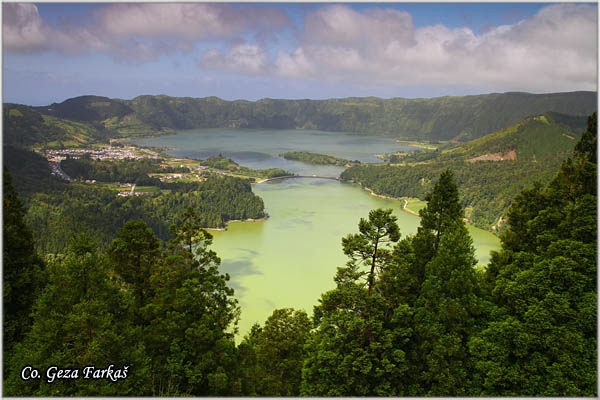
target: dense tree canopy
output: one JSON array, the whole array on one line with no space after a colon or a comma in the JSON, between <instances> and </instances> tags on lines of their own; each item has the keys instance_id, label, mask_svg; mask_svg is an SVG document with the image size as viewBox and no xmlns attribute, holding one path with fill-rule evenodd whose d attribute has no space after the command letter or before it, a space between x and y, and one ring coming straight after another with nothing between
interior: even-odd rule
<instances>
[{"instance_id":1,"label":"dense tree canopy","mask_svg":"<svg viewBox=\"0 0 600 400\"><path fill-rule=\"evenodd\" d=\"M244 338L238 347L240 362L240 372L243 395L280 396L298 396L300 392L302 367L306 354L305 344L309 337L312 324L305 311L287 308L285 309L276 309L265 322L264 327L256 324Z\"/></svg>"},{"instance_id":2,"label":"dense tree canopy","mask_svg":"<svg viewBox=\"0 0 600 400\"><path fill-rule=\"evenodd\" d=\"M5 377L4 394L11 396L105 396L149 394L148 358L142 342L140 329L133 325L130 304L134 302L129 292L121 290L109 276L110 267L105 256L96 251L96 245L88 235L83 234L75 238L66 255L51 260L48 265L49 273L48 285L34 306L32 329L18 345L10 362L14 367ZM94 366L99 369L107 369L111 364L115 371L120 370L119 376L128 376L114 382L110 378L100 379L84 379L85 366ZM52 365L62 369L79 369L78 379L52 379ZM40 371L40 379L22 379L22 372L27 365Z\"/></svg>"},{"instance_id":3,"label":"dense tree canopy","mask_svg":"<svg viewBox=\"0 0 600 400\"><path fill-rule=\"evenodd\" d=\"M44 253L54 253L63 251L67 246L73 233L90 232L98 239L99 245L103 248L107 248L118 233L120 227L128 221L143 219L162 241L167 241L174 237L169 227L182 219L184 214L189 207L193 207L203 228L222 228L231 220L259 219L266 217L263 200L253 193L249 182L242 179L224 176L210 176L204 182L164 184L164 191L140 196L119 196L112 190L106 188L74 183L69 184L59 190L33 194L29 201L29 210L26 216L26 221L29 226L35 227L34 234L37 249Z\"/></svg>"},{"instance_id":4,"label":"dense tree canopy","mask_svg":"<svg viewBox=\"0 0 600 400\"><path fill-rule=\"evenodd\" d=\"M503 228L503 221L514 197L523 190L538 181L544 184L548 183L560 167L563 160L570 155L581 132L574 127L567 128L560 117L555 114L548 113L541 116L530 117L519 123L478 139L459 145L445 145L435 150L420 151L391 155L389 163L357 165L347 169L341 175L342 180L356 182L378 194L393 197L412 197L423 199L432 189L439 176L447 169L452 169L456 183L461 187L461 204L470 223L487 230L493 229L497 231Z\"/></svg>"},{"instance_id":5,"label":"dense tree canopy","mask_svg":"<svg viewBox=\"0 0 600 400\"><path fill-rule=\"evenodd\" d=\"M588 129L575 149L573 157L566 160L558 173L546 188L536 187L523 193L517 198L509 216L510 228L503 237L502 250L495 254L488 269L488 279L493 283L492 293L495 309L487 328L471 340L470 345L476 364L481 394L517 396L530 395L559 396L597 396L597 214L596 114L589 118Z\"/></svg>"},{"instance_id":6,"label":"dense tree canopy","mask_svg":"<svg viewBox=\"0 0 600 400\"><path fill-rule=\"evenodd\" d=\"M30 317L33 305L46 282L45 265L35 251L32 233L25 224L25 215L26 211L12 185L12 178L5 167L3 173L3 259L2 263L3 277L3 347L5 356L11 353L14 345L22 339L25 334L31 327L32 321ZM7 362L7 357L4 357L4 367L5 373L10 370L10 366Z\"/></svg>"}]
</instances>

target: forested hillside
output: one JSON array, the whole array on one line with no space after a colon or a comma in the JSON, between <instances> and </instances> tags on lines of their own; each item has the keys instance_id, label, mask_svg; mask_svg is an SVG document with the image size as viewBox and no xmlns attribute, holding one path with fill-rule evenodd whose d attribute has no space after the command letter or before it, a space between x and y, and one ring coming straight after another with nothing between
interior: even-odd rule
<instances>
[{"instance_id":1,"label":"forested hillside","mask_svg":"<svg viewBox=\"0 0 600 400\"><path fill-rule=\"evenodd\" d=\"M126 221L138 219L144 220L160 239L165 241L171 239L170 227L177 222L188 208L192 207L197 214L197 222L203 228L224 228L228 220L265 219L264 203L261 198L253 194L249 183L241 179L224 176L211 176L206 181L186 184L170 183L159 184L162 191L136 196L117 196L114 190L103 187L73 183L65 186L60 190L32 194L28 200L29 210L26 216L26 222L32 227L38 250L45 254L61 252L68 247L73 235L85 232L92 234L99 248L106 248L119 229Z\"/></svg>"},{"instance_id":2,"label":"forested hillside","mask_svg":"<svg viewBox=\"0 0 600 400\"><path fill-rule=\"evenodd\" d=\"M527 117L553 111L567 115L588 116L597 109L597 99L595 91L547 94L507 93L457 97L444 97L428 99L405 99L401 98L383 99L373 97L318 100L287 100L265 99L253 102L244 100L226 101L215 97L199 98L177 98L166 96L139 96L132 100L122 100L91 96L86 96L70 99L62 103L36 108L39 113L62 118L88 122L115 132L122 136L164 133L179 129L231 127L236 128L285 129L311 129L329 131L364 132L398 137L433 141L454 139L464 141L480 137L516 123Z\"/></svg>"},{"instance_id":3,"label":"forested hillside","mask_svg":"<svg viewBox=\"0 0 600 400\"><path fill-rule=\"evenodd\" d=\"M256 324L237 346L233 338L240 309L228 276L219 272L219 258L210 248L212 236L202 229L198 216L191 207L177 217L168 242L161 241L146 223L131 214L105 249L97 245L95 232L84 229L76 234L59 253L37 257L31 231L25 223L26 209L13 187L10 175L5 170L3 182L3 278L4 314L3 395L8 396L407 396L502 396L597 397L597 117L595 113L573 150L547 185L532 185L516 196L507 214L507 229L502 235L502 245L486 268L478 269L471 238L465 224L459 186L451 169L442 171L425 198L417 234L404 236L391 210L376 209L358 221L358 231L341 238L341 249L349 261L334 276L335 288L322 294L310 316L303 310L276 309L263 325Z\"/></svg>"},{"instance_id":4,"label":"forested hillside","mask_svg":"<svg viewBox=\"0 0 600 400\"><path fill-rule=\"evenodd\" d=\"M562 161L571 153L581 132L575 130L585 123L586 118L576 118L555 114L532 117L499 131L454 147L442 149L390 156L391 162L383 165L358 165L345 170L341 176L342 180L356 182L378 194L393 197L414 197L422 199L430 191L437 176L447 168L451 168L461 189L462 206L466 208L468 221L484 229L499 229L514 196L535 182L547 183L560 167Z\"/></svg>"},{"instance_id":5,"label":"forested hillside","mask_svg":"<svg viewBox=\"0 0 600 400\"><path fill-rule=\"evenodd\" d=\"M5 166L15 179L13 179L15 190L27 199L30 193L41 192L45 192L49 190L59 190L64 187L65 182L52 175L47 159L40 155L30 150L21 147L4 144L3 149L3 161Z\"/></svg>"},{"instance_id":6,"label":"forested hillside","mask_svg":"<svg viewBox=\"0 0 600 400\"><path fill-rule=\"evenodd\" d=\"M287 152L279 156L286 159L291 160L295 160L310 164L321 165L349 166L355 164L360 164L360 161L352 161L328 155L321 154L308 152Z\"/></svg>"},{"instance_id":7,"label":"forested hillside","mask_svg":"<svg viewBox=\"0 0 600 400\"><path fill-rule=\"evenodd\" d=\"M105 129L103 124L94 124L45 115L30 107L8 103L3 105L3 145L9 144L15 146L28 147L34 145L48 147L75 147L96 142L108 142L108 138L117 134Z\"/></svg>"},{"instance_id":8,"label":"forested hillside","mask_svg":"<svg viewBox=\"0 0 600 400\"><path fill-rule=\"evenodd\" d=\"M252 192L250 182L246 179L208 173L199 180L191 181L162 181L156 177L151 177L154 173L181 172L188 169L166 167L160 159L118 160L66 159L60 164L75 181L67 182L51 174L48 161L37 153L18 147L4 145L5 168L15 177L13 186L20 195L27 208L24 220L31 229L38 251L42 254L63 252L68 247L74 235L84 232L91 233L100 249L106 248L124 222L133 219L143 219L163 241L171 239L170 226L175 223L190 206L198 214L197 221L203 228L224 228L227 222L233 220L258 219L267 217L262 199ZM137 196L119 196L120 192L129 194L132 184L145 185L150 191ZM120 182L128 184L125 189L120 189ZM84 183L93 181L98 183Z\"/></svg>"}]
</instances>

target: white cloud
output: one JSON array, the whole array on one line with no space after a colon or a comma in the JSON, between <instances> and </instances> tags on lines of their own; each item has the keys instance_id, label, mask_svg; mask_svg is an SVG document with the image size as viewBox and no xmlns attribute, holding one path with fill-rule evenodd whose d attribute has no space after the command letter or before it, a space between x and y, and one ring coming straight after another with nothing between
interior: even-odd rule
<instances>
[{"instance_id":1,"label":"white cloud","mask_svg":"<svg viewBox=\"0 0 600 400\"><path fill-rule=\"evenodd\" d=\"M472 85L504 88L508 90L549 91L555 90L596 89L597 49L597 13L595 5L556 4L542 9L534 17L512 25L500 26L479 35L467 28L450 29L440 25L414 29L409 15L393 10L376 9L359 12L345 6L327 7L307 16L303 43L291 54L281 54L275 63L280 76L297 78L304 72L304 77L314 79L327 76L332 80L352 79L356 83L386 83L398 85Z\"/></svg>"},{"instance_id":2,"label":"white cloud","mask_svg":"<svg viewBox=\"0 0 600 400\"><path fill-rule=\"evenodd\" d=\"M247 34L262 38L269 36L271 31L278 31L290 23L286 14L281 10L265 7L260 10L243 6L236 7L226 4L204 3L131 3L129 4L113 4L97 11L95 29L113 40L113 47L118 51L121 57L125 57L129 54L127 50L135 43L134 47L144 51L130 53L129 58L140 61L144 61L176 51L191 52L197 42L220 41L238 43ZM150 40L160 44L149 44ZM168 47L170 52L164 52Z\"/></svg>"},{"instance_id":3,"label":"white cloud","mask_svg":"<svg viewBox=\"0 0 600 400\"><path fill-rule=\"evenodd\" d=\"M55 51L67 55L76 55L83 54L95 41L102 44L101 40L84 29L72 29L68 27L61 29L56 29L44 22L34 4L24 3L3 3L3 50L11 52L31 53L45 51Z\"/></svg>"},{"instance_id":4,"label":"white cloud","mask_svg":"<svg viewBox=\"0 0 600 400\"><path fill-rule=\"evenodd\" d=\"M144 62L177 52L189 52L193 50L196 43L218 40L236 44L247 35L263 41L290 24L289 18L282 10L266 7L258 9L246 6L232 6L227 4L209 3L119 3L103 5L96 9L91 16L91 22L85 25L73 21L69 24L62 24L61 28L53 28L44 22L34 4L4 3L3 7L4 15L4 49L13 52L57 51L63 54L82 54L92 52L102 52L112 55L116 60Z\"/></svg>"},{"instance_id":5,"label":"white cloud","mask_svg":"<svg viewBox=\"0 0 600 400\"><path fill-rule=\"evenodd\" d=\"M344 46L349 46L361 49L363 51L368 51L372 46L381 47L392 41L397 41L408 45L412 42L413 24L410 14L392 9L384 10L376 8L367 10L363 13L358 12L347 6L339 5L322 7L307 16L304 26L304 36L305 42L315 45Z\"/></svg>"},{"instance_id":6,"label":"white cloud","mask_svg":"<svg viewBox=\"0 0 600 400\"><path fill-rule=\"evenodd\" d=\"M223 5L184 3L180 4L172 3L153 3L147 4L132 3L128 4L114 4L98 11L98 19L100 24L107 33L120 37L137 36L148 38L175 38L191 40L209 37L230 37L236 35L241 29L237 15L231 12L230 7Z\"/></svg>"},{"instance_id":7,"label":"white cloud","mask_svg":"<svg viewBox=\"0 0 600 400\"><path fill-rule=\"evenodd\" d=\"M29 4L3 3L3 45L5 49L12 51L18 51L27 52L38 51L48 46L48 35L50 28L44 24L35 5Z\"/></svg>"},{"instance_id":8,"label":"white cloud","mask_svg":"<svg viewBox=\"0 0 600 400\"><path fill-rule=\"evenodd\" d=\"M283 76L294 79L311 78L317 78L316 73L317 67L313 61L307 56L302 48L298 48L293 53L289 54L284 52L280 52L275 63L275 70L281 75L283 70Z\"/></svg>"},{"instance_id":9,"label":"white cloud","mask_svg":"<svg viewBox=\"0 0 600 400\"><path fill-rule=\"evenodd\" d=\"M359 10L347 5L327 5L308 12L298 33L282 8L252 5L213 3L116 3L99 6L85 25L74 22L53 27L44 22L34 4L4 3L3 45L6 52L54 51L70 55L96 52L108 54L120 62L149 62L161 56L195 52L202 48L214 48L199 56L202 69L226 70L254 76L261 75L286 79L338 82L366 85L474 87L532 91L595 90L597 82L597 6L593 4L556 4L542 8L536 15L511 25L498 26L477 34L467 27L451 29L442 25L415 28L411 14L381 4ZM297 33L294 43L271 40L284 31Z\"/></svg>"},{"instance_id":10,"label":"white cloud","mask_svg":"<svg viewBox=\"0 0 600 400\"><path fill-rule=\"evenodd\" d=\"M251 44L241 44L233 47L227 55L217 50L211 50L205 53L201 60L201 65L207 68L240 72L244 72L251 75L257 75L264 74L268 66L268 57L265 51L259 46Z\"/></svg>"}]
</instances>

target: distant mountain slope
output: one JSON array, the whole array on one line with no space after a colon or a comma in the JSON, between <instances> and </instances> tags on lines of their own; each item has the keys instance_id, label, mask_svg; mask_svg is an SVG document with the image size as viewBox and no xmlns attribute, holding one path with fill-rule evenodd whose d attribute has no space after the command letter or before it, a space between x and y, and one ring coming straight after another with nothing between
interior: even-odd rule
<instances>
[{"instance_id":1,"label":"distant mountain slope","mask_svg":"<svg viewBox=\"0 0 600 400\"><path fill-rule=\"evenodd\" d=\"M24 196L25 193L45 192L51 189L64 187L65 183L58 178L52 175L48 161L42 156L29 150L5 144L3 147L3 162L13 177L13 184L16 191L19 192L23 200L28 200L28 196Z\"/></svg>"},{"instance_id":2,"label":"distant mountain slope","mask_svg":"<svg viewBox=\"0 0 600 400\"><path fill-rule=\"evenodd\" d=\"M128 103L142 119L155 125L177 129L216 127L264 128L285 129L303 128L330 131L365 132L415 139L442 140L457 139L462 141L479 137L513 124L531 115L537 115L551 111L563 114L585 116L590 115L597 108L597 97L595 91L546 94L511 93L456 97L444 97L429 99L405 99L397 98L386 100L372 97L320 100L283 100L265 99L253 102L239 100L230 102L213 97L200 99L184 98L173 98L166 96L141 96Z\"/></svg>"},{"instance_id":3,"label":"distant mountain slope","mask_svg":"<svg viewBox=\"0 0 600 400\"><path fill-rule=\"evenodd\" d=\"M40 107L35 107L35 110L45 115L68 120L83 122L88 124L100 130L108 130L113 137L124 136L137 136L168 133L172 131L165 132L160 125L149 123L144 120L139 118L138 114L127 104L130 102L117 99L112 99L105 97L88 95L69 99L61 103L54 103L48 106Z\"/></svg>"},{"instance_id":4,"label":"distant mountain slope","mask_svg":"<svg viewBox=\"0 0 600 400\"><path fill-rule=\"evenodd\" d=\"M32 107L8 103L3 105L3 144L7 144L24 147L29 147L34 145L52 147L76 147L95 142L107 141L111 133L102 126L94 125L89 123L43 115Z\"/></svg>"},{"instance_id":5,"label":"distant mountain slope","mask_svg":"<svg viewBox=\"0 0 600 400\"><path fill-rule=\"evenodd\" d=\"M226 101L215 97L197 98L183 98L164 96L140 96L130 100L117 100L94 96L84 96L35 110L47 115L98 124L123 136L160 133L165 130L230 127L236 128L283 129L312 129L328 131L364 132L405 138L434 141L451 139L465 141L483 136L516 123L529 116L553 112L574 116L588 116L597 109L597 92L570 92L545 94L509 93L425 99L405 99L401 98L383 99L373 97L318 100L287 100L265 99L253 102L244 100Z\"/></svg>"},{"instance_id":6,"label":"distant mountain slope","mask_svg":"<svg viewBox=\"0 0 600 400\"><path fill-rule=\"evenodd\" d=\"M47 115L70 120L90 122L100 121L115 117L122 118L135 112L124 103L105 97L91 96L83 96L69 99L61 103L54 103L45 107L35 107L36 110Z\"/></svg>"},{"instance_id":7,"label":"distant mountain slope","mask_svg":"<svg viewBox=\"0 0 600 400\"><path fill-rule=\"evenodd\" d=\"M546 184L560 167L562 161L570 155L582 131L575 132L564 123L564 116L551 113L535 117L531 117L507 128L463 144L454 148L410 155L400 159L398 164L353 166L341 174L342 180L356 182L380 195L396 197L415 197L423 199L426 194L430 192L441 172L448 168L453 170L459 187L463 204L467 211L467 216L473 224L485 229L497 229L502 223L502 218L516 194L536 181ZM588 118L568 118L572 126L579 126Z\"/></svg>"},{"instance_id":8,"label":"distant mountain slope","mask_svg":"<svg viewBox=\"0 0 600 400\"><path fill-rule=\"evenodd\" d=\"M458 157L469 159L487 154L515 151L516 157L523 159L533 159L551 156L555 156L557 152L562 152L572 147L578 136L585 128L586 117L569 117L573 127L557 122L566 119L562 114L548 113L535 117L531 117L516 124L496 132L468 142L458 147L443 152L442 159Z\"/></svg>"}]
</instances>

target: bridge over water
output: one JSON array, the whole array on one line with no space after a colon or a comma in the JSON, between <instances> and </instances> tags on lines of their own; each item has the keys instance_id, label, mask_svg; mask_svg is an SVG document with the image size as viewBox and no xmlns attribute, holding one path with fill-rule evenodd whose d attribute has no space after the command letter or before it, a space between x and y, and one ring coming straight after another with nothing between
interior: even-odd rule
<instances>
[{"instance_id":1,"label":"bridge over water","mask_svg":"<svg viewBox=\"0 0 600 400\"><path fill-rule=\"evenodd\" d=\"M312 175L289 175L285 176L280 176L266 179L256 182L259 183L263 183L276 180L290 179L297 178L305 178L322 179L326 179L339 181L339 177L324 176Z\"/></svg>"}]
</instances>

